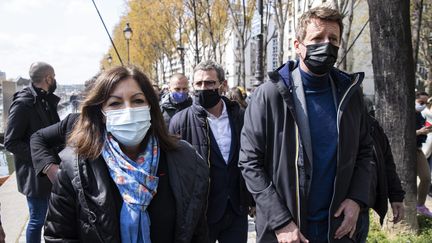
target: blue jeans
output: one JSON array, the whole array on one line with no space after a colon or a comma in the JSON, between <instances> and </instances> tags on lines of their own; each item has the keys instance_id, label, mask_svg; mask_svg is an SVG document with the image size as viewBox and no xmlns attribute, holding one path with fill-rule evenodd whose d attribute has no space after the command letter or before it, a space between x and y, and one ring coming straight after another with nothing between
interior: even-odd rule
<instances>
[{"instance_id":1,"label":"blue jeans","mask_svg":"<svg viewBox=\"0 0 432 243\"><path fill-rule=\"evenodd\" d=\"M41 230L44 224L48 206L48 198L44 199L43 198L27 197L27 202L28 204L30 217L26 232L26 243L41 243Z\"/></svg>"}]
</instances>

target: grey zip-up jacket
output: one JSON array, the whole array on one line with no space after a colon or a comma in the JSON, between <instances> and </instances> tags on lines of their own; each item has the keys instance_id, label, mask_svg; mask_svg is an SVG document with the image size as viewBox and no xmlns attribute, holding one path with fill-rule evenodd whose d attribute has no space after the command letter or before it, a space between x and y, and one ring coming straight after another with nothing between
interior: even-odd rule
<instances>
[{"instance_id":1,"label":"grey zip-up jacket","mask_svg":"<svg viewBox=\"0 0 432 243\"><path fill-rule=\"evenodd\" d=\"M247 186L256 201L256 220L257 242L277 242L274 230L286 224L292 220L297 224L302 232L306 232L307 199L312 175L312 161L310 153L310 138L307 133L308 127L304 119L299 120L299 106L294 99L295 86L291 73L297 66L297 62L289 62L281 67L275 72L269 74L271 81L263 84L256 90L248 107L245 112L244 125L241 136L241 147L239 164ZM360 84L363 78L363 72L349 75L333 68L330 73L335 101L337 105L337 128L338 132L337 165L336 176L334 182L334 191L329 211L329 222L328 242L353 242L346 236L339 240L334 239L335 232L343 220L343 216L337 218L333 217L340 204L349 197L362 205L367 205L370 179L369 169L372 158L372 152L371 139L368 132L362 94L360 90Z\"/></svg>"}]
</instances>

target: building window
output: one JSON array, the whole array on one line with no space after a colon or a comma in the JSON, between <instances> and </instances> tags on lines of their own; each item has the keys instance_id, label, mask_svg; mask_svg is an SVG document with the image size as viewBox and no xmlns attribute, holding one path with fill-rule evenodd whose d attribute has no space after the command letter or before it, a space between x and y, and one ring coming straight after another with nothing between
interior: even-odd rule
<instances>
[{"instance_id":1,"label":"building window","mask_svg":"<svg viewBox=\"0 0 432 243\"><path fill-rule=\"evenodd\" d=\"M292 23L291 19L288 23L288 32L291 33L292 31Z\"/></svg>"}]
</instances>

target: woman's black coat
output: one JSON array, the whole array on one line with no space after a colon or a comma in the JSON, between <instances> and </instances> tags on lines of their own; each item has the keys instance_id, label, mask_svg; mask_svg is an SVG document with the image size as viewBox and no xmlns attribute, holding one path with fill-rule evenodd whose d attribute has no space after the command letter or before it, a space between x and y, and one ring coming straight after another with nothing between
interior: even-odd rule
<instances>
[{"instance_id":1,"label":"woman's black coat","mask_svg":"<svg viewBox=\"0 0 432 243\"><path fill-rule=\"evenodd\" d=\"M68 146L60 155L62 159L57 177L58 181L53 186L48 212L45 224L45 242L121 242L120 229L120 212L122 204L122 198L116 186L111 178L106 164L102 157L92 161L80 159ZM208 166L191 145L184 141L179 141L177 150L165 151L165 156L168 167L168 174L171 188L174 195L176 208L175 242L207 242L208 238L205 216L209 171Z\"/></svg>"}]
</instances>

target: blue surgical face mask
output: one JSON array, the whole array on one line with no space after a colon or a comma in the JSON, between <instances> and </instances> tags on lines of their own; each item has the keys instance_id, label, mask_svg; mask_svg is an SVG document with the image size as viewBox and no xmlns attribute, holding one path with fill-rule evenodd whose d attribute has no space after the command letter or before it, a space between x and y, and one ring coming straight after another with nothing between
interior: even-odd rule
<instances>
[{"instance_id":1,"label":"blue surgical face mask","mask_svg":"<svg viewBox=\"0 0 432 243\"><path fill-rule=\"evenodd\" d=\"M188 93L186 92L171 92L171 95L170 93L173 102L176 104L178 104L184 102L188 97Z\"/></svg>"},{"instance_id":2,"label":"blue surgical face mask","mask_svg":"<svg viewBox=\"0 0 432 243\"><path fill-rule=\"evenodd\" d=\"M151 120L150 109L147 105L142 107L121 109L117 110L111 110L103 112L106 117L106 126L107 132L110 132L119 143L125 146L135 146L141 143L151 125Z\"/></svg>"},{"instance_id":3,"label":"blue surgical face mask","mask_svg":"<svg viewBox=\"0 0 432 243\"><path fill-rule=\"evenodd\" d=\"M416 104L415 108L417 112L421 112L426 108L426 104L420 104L416 102Z\"/></svg>"}]
</instances>

